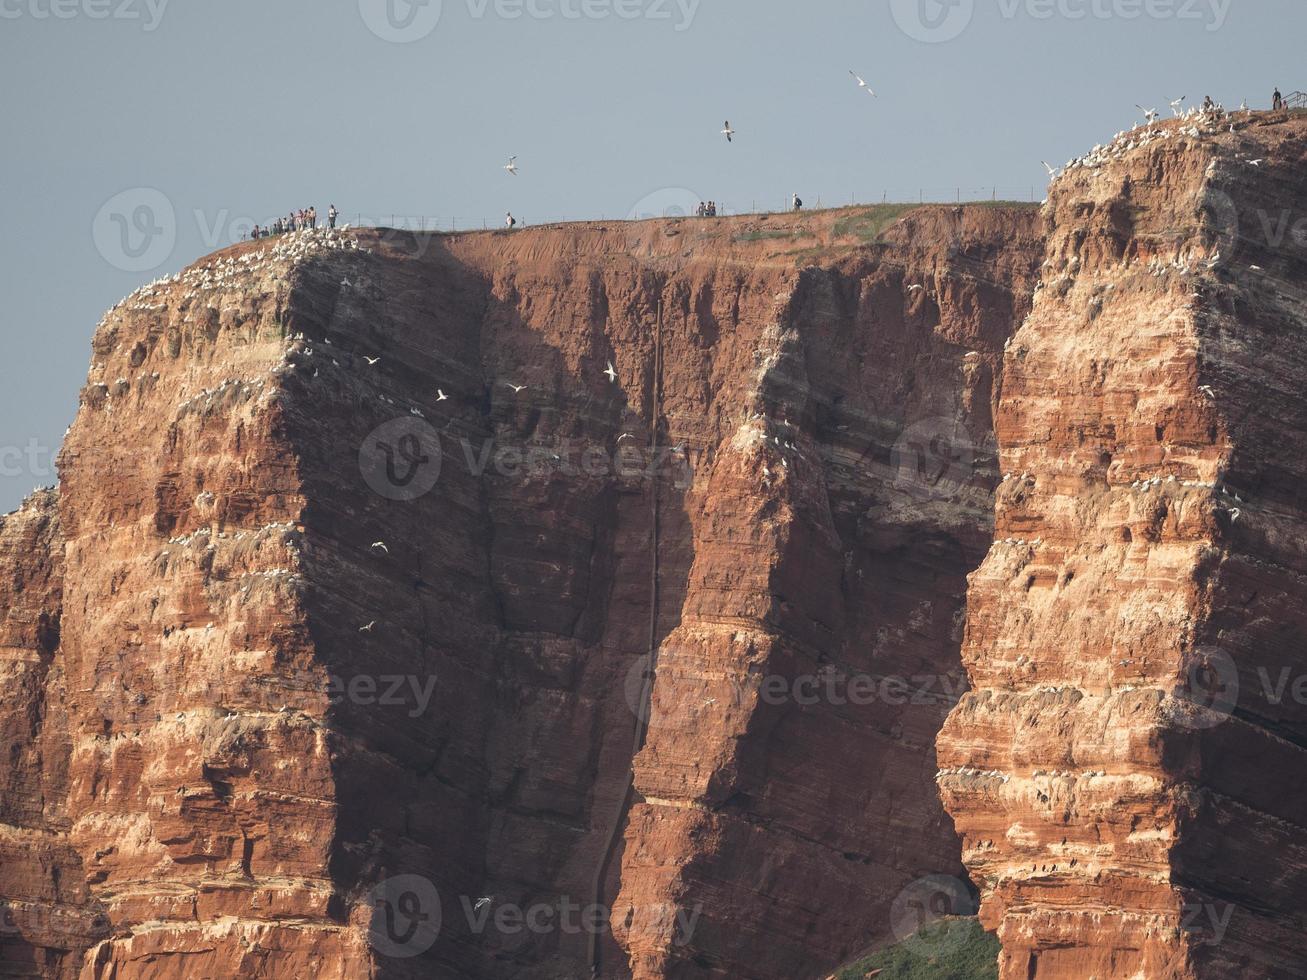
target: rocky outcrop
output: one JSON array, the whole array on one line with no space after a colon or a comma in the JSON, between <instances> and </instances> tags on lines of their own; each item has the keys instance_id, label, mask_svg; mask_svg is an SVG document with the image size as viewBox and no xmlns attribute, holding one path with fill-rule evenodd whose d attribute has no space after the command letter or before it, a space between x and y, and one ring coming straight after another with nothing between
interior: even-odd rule
<instances>
[{"instance_id":1,"label":"rocky outcrop","mask_svg":"<svg viewBox=\"0 0 1307 980\"><path fill-rule=\"evenodd\" d=\"M1125 135L1056 180L1047 209L1049 251L1033 311L1006 353L997 429L1003 471L993 548L970 582L964 659L973 685L939 736L940 790L964 840L964 858L983 894L982 919L1001 935L1004 978L1290 978L1307 974L1304 934L1304 702L1292 685L1303 675L1303 477L1307 406L1301 395L1304 343L1302 168L1307 130L1300 118L1243 114L1233 120L1204 117Z\"/></svg>"},{"instance_id":2,"label":"rocky outcrop","mask_svg":"<svg viewBox=\"0 0 1307 980\"><path fill-rule=\"evenodd\" d=\"M0 965L16 975L124 979L138 977L758 978L811 977L972 902L969 870L1010 979L1301 977L1303 869L1303 485L1307 415L1301 395L1306 123L1265 114L1168 123L1101 148L1055 183L1047 207L873 208L799 215L556 226L509 233L312 232L239 245L137 291L99 324L81 407L60 459L61 483L0 523L0 667L14 694L0 711ZM946 920L917 945L927 960L956 939Z\"/></svg>"},{"instance_id":3,"label":"rocky outcrop","mask_svg":"<svg viewBox=\"0 0 1307 980\"><path fill-rule=\"evenodd\" d=\"M81 410L62 454L58 511L44 552L63 594L41 593L60 629L46 638L30 701L62 751L60 765L23 763L12 778L58 777L43 818L81 925L55 943L27 935L25 950L53 950L38 975L505 977L643 976L787 976L812 973L892 930L888 906L905 885L926 874L961 874L956 841L931 784L934 736L956 690L963 586L989 542L993 410L1001 348L1028 307L1042 246L1033 210L973 207L886 211L559 227L508 235L304 234L236 247L135 293L101 322ZM19 900L28 886L4 870L3 895ZM882 682L901 676L927 689L904 693Z\"/></svg>"},{"instance_id":4,"label":"rocky outcrop","mask_svg":"<svg viewBox=\"0 0 1307 980\"><path fill-rule=\"evenodd\" d=\"M4 599L0 612L0 675L6 695L0 707L4 751L0 758L0 869L4 884L0 896L0 967L7 976L76 977L83 951L103 930L105 924L89 894L79 856L69 842L66 805L68 782L67 682L59 653L63 586L63 542L54 491L42 490L30 497L19 511L0 519L0 586Z\"/></svg>"}]
</instances>

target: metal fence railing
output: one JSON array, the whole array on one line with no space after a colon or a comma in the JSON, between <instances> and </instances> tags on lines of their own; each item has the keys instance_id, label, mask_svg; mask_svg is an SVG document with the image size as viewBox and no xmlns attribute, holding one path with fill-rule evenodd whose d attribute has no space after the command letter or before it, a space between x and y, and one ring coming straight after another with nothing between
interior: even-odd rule
<instances>
[{"instance_id":1,"label":"metal fence railing","mask_svg":"<svg viewBox=\"0 0 1307 980\"><path fill-rule=\"evenodd\" d=\"M877 205L984 203L1006 202L1027 203L1040 201L1044 195L1044 184L1031 184L1023 187L989 185L981 187L923 188L912 190L885 191L871 200L854 198L839 201L821 197L805 201L805 211ZM505 227L505 218L407 214L398 212L342 212L337 222L355 227L386 228L419 232L446 232L493 230ZM694 216L684 205L667 208L644 211L638 208L624 214L591 213L587 214L526 214L514 212L518 228L582 222ZM743 216L790 212L790 198L774 201L716 201L718 217Z\"/></svg>"}]
</instances>

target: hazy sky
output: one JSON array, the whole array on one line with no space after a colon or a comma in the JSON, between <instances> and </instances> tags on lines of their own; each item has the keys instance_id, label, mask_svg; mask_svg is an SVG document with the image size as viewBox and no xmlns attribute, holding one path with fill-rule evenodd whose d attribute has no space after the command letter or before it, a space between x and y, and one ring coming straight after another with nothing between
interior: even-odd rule
<instances>
[{"instance_id":1,"label":"hazy sky","mask_svg":"<svg viewBox=\"0 0 1307 980\"><path fill-rule=\"evenodd\" d=\"M54 483L53 461L86 374L91 331L103 311L135 288L237 238L248 223L311 204L389 221L391 214L498 224L508 208L525 220L646 214L694 197L714 198L730 209L782 205L796 190L809 203L942 198L1043 195L1042 159L1060 163L1134 123L1136 102L1161 108L1177 96L1267 106L1273 86L1307 89L1307 3L1295 0L425 0L0 0L0 196L5 232L1 238L0 512L11 509L36 485ZM866 76L880 98L860 93L848 70ZM731 146L718 133L727 117L739 132ZM522 173L516 179L499 168L516 153Z\"/></svg>"}]
</instances>

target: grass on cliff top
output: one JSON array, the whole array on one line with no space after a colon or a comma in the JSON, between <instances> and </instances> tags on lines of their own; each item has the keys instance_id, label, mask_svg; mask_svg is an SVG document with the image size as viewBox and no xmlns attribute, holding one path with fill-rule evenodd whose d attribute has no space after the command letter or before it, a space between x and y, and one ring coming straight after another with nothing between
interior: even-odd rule
<instances>
[{"instance_id":1,"label":"grass on cliff top","mask_svg":"<svg viewBox=\"0 0 1307 980\"><path fill-rule=\"evenodd\" d=\"M882 204L863 209L836 222L833 229L835 237L856 237L865 242L875 242L884 231L903 216L922 206L914 204Z\"/></svg>"},{"instance_id":2,"label":"grass on cliff top","mask_svg":"<svg viewBox=\"0 0 1307 980\"><path fill-rule=\"evenodd\" d=\"M986 932L975 918L949 918L932 923L904 942L880 951L841 969L834 974L835 980L863 980L870 973L880 969L874 980L997 980L1000 945L996 937Z\"/></svg>"},{"instance_id":3,"label":"grass on cliff top","mask_svg":"<svg viewBox=\"0 0 1307 980\"><path fill-rule=\"evenodd\" d=\"M777 229L773 230L763 230L744 233L734 236L734 242L739 243L752 242L768 240L811 238L815 237L815 233L806 229Z\"/></svg>"},{"instance_id":4,"label":"grass on cliff top","mask_svg":"<svg viewBox=\"0 0 1307 980\"><path fill-rule=\"evenodd\" d=\"M833 231L836 237L855 237L866 243L875 242L892 225L905 215L919 209L952 205L899 203L901 204L882 204L860 209L835 223ZM961 207L974 208L978 207L997 208L1037 208L1041 205L1026 202L993 200L988 201L962 202Z\"/></svg>"}]
</instances>

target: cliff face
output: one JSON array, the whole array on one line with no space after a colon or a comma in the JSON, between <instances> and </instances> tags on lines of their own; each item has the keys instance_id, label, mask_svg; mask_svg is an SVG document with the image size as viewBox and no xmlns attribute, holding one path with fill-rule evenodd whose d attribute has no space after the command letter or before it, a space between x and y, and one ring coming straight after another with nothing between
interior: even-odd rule
<instances>
[{"instance_id":1,"label":"cliff face","mask_svg":"<svg viewBox=\"0 0 1307 980\"><path fill-rule=\"evenodd\" d=\"M905 937L935 913L967 911L975 881L1008 978L1301 977L1303 865L1303 486L1307 402L1301 397L1306 123L1267 115L1136 132L1057 180L1046 208L885 208L759 218L574 225L502 234L304 233L229 249L127 298L100 323L81 408L60 460L61 483L0 524L0 666L14 694L0 710L0 964L18 975L91 978L272 977L736 978L816 977L867 945Z\"/></svg>"},{"instance_id":2,"label":"cliff face","mask_svg":"<svg viewBox=\"0 0 1307 980\"><path fill-rule=\"evenodd\" d=\"M1307 352L1303 335L1304 189L1300 177L1307 136L1302 120L1241 115L1234 121L1188 121L1130 134L1059 178L1050 195L1048 256L1033 311L1007 352L997 428L1004 478L998 493L994 547L971 580L964 657L973 685L939 737L940 789L964 839L964 858L983 893L982 919L1001 934L1004 978L1163 977L1301 977L1307 972L1301 897L1304 887L1304 700L1293 686L1303 674L1303 474L1307 416L1299 377Z\"/></svg>"},{"instance_id":3,"label":"cliff face","mask_svg":"<svg viewBox=\"0 0 1307 980\"><path fill-rule=\"evenodd\" d=\"M131 296L100 324L81 412L63 450L57 519L48 494L39 567L52 586L7 595L13 619L43 608L60 630L21 641L30 694L5 721L31 743L52 731L51 763L13 765L11 781L53 778L46 815L23 816L61 850L27 878L5 874L4 894L17 900L63 880L86 928L14 938L42 975L129 976L558 976L747 976L805 976L891 931L890 902L923 874L961 874L956 840L931 783L934 736L961 681L958 649L965 578L990 541L995 375L1003 345L1028 308L1042 246L1032 210L925 208L892 226L881 211L540 229L516 234L425 237L370 232L306 235L237 247ZM923 679L919 697L847 696L858 676ZM5 527L33 535L28 510Z\"/></svg>"},{"instance_id":4,"label":"cliff face","mask_svg":"<svg viewBox=\"0 0 1307 980\"><path fill-rule=\"evenodd\" d=\"M9 975L61 978L77 976L83 950L103 932L105 924L89 894L80 860L67 838L68 749L67 682L59 650L63 583L63 542L54 491L38 491L17 512L0 519L0 588L4 597L0 613L0 673L6 694L0 707L4 751L0 761L0 873L4 874L0 902L0 964Z\"/></svg>"}]
</instances>

